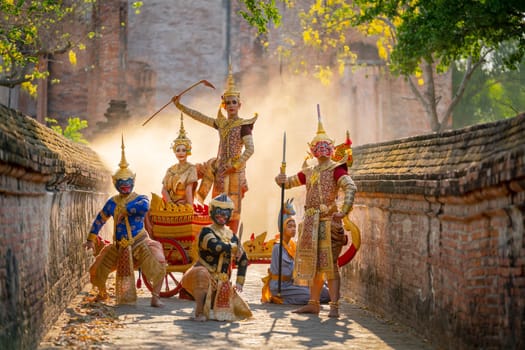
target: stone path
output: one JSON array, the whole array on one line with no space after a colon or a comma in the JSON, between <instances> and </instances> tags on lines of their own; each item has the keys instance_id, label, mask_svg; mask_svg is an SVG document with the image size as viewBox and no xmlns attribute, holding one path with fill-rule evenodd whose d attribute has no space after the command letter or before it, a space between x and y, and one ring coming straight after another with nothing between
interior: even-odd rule
<instances>
[{"instance_id":1,"label":"stone path","mask_svg":"<svg viewBox=\"0 0 525 350\"><path fill-rule=\"evenodd\" d=\"M341 301L340 311L341 315L339 319L327 318L328 305L322 305L320 316L290 313L296 306L265 304L259 302L262 283L260 279L265 273L268 265L250 265L244 292L240 295L249 303L254 315L252 319L233 323L212 321L199 323L192 321L193 301L182 300L176 297L163 299L164 308L153 308L149 306L149 292L140 293L137 305L114 307L119 326L105 332L103 341L91 344L87 342L81 346L61 346L51 341L62 331L56 325L40 345L39 350L68 349L76 348L89 349L231 349L369 349L432 350L432 346L405 327L387 322L349 302Z\"/></svg>"}]
</instances>

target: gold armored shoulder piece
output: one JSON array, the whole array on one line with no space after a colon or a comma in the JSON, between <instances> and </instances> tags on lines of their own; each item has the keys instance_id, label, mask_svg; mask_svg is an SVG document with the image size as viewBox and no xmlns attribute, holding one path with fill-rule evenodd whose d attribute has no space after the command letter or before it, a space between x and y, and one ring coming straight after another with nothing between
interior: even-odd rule
<instances>
[{"instance_id":1,"label":"gold armored shoulder piece","mask_svg":"<svg viewBox=\"0 0 525 350\"><path fill-rule=\"evenodd\" d=\"M255 112L254 117L253 117L249 119L243 119L242 125L247 125L254 124L256 121L258 117L258 113L256 113Z\"/></svg>"}]
</instances>

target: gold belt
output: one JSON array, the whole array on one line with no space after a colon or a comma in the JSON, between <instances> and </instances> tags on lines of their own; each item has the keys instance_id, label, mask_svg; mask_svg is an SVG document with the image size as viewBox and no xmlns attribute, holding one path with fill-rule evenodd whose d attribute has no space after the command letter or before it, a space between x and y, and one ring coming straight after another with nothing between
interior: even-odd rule
<instances>
[{"instance_id":1,"label":"gold belt","mask_svg":"<svg viewBox=\"0 0 525 350\"><path fill-rule=\"evenodd\" d=\"M219 281L219 280L224 282L229 280L230 276L226 273L221 272L216 270L220 268L221 264L218 264L217 267L213 266L209 264L201 257L200 256L194 266L202 266L206 268L209 272L213 280Z\"/></svg>"},{"instance_id":2,"label":"gold belt","mask_svg":"<svg viewBox=\"0 0 525 350\"><path fill-rule=\"evenodd\" d=\"M132 245L135 243L140 241L144 239L146 234L146 231L142 230L139 234L134 237L130 239L125 238L125 237L121 239L117 242L117 245L122 248L127 248L127 247Z\"/></svg>"},{"instance_id":3,"label":"gold belt","mask_svg":"<svg viewBox=\"0 0 525 350\"><path fill-rule=\"evenodd\" d=\"M292 276L281 276L281 281L290 281L292 280ZM272 273L271 278L273 280L278 280L279 278L279 276L277 275L273 275Z\"/></svg>"},{"instance_id":4,"label":"gold belt","mask_svg":"<svg viewBox=\"0 0 525 350\"><path fill-rule=\"evenodd\" d=\"M315 207L305 208L305 215L308 216L312 216L319 212L320 216L325 216L331 213L333 213L337 211L337 207L334 205L330 207L327 206L323 204L322 203L319 207Z\"/></svg>"}]
</instances>

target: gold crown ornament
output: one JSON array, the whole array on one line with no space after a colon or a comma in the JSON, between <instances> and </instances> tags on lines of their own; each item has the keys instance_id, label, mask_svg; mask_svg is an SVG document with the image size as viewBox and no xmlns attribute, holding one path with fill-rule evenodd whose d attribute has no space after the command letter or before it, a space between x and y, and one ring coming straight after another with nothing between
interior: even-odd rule
<instances>
[{"instance_id":1,"label":"gold crown ornament","mask_svg":"<svg viewBox=\"0 0 525 350\"><path fill-rule=\"evenodd\" d=\"M128 167L129 165L126 159L125 154L125 147L123 138L123 134L122 136L121 145L121 159L119 164L119 168L112 177L113 182L114 186L118 180L123 180L131 178L131 179L135 179L136 174L131 171Z\"/></svg>"},{"instance_id":2,"label":"gold crown ornament","mask_svg":"<svg viewBox=\"0 0 525 350\"><path fill-rule=\"evenodd\" d=\"M223 99L228 96L233 96L239 98L240 98L240 91L237 90L233 76L231 62L229 65L229 71L226 83L226 89L224 92L222 97Z\"/></svg>"},{"instance_id":3,"label":"gold crown ornament","mask_svg":"<svg viewBox=\"0 0 525 350\"><path fill-rule=\"evenodd\" d=\"M315 136L309 144L308 144L310 148L314 147L317 143L324 141L329 143L333 145L335 143L334 142L326 133L323 126L320 115L318 117L318 125L317 132Z\"/></svg>"},{"instance_id":4,"label":"gold crown ornament","mask_svg":"<svg viewBox=\"0 0 525 350\"><path fill-rule=\"evenodd\" d=\"M172 148L175 153L175 151L177 146L181 145L185 145L187 155L191 155L191 141L187 136L184 128L183 121L183 115L181 112L181 120L179 134L177 138L172 142Z\"/></svg>"},{"instance_id":5,"label":"gold crown ornament","mask_svg":"<svg viewBox=\"0 0 525 350\"><path fill-rule=\"evenodd\" d=\"M349 169L352 166L353 162L352 147L351 149L352 143L348 129L346 132L346 138L344 142L334 147L334 153L332 156L332 160L338 163L342 162L346 162Z\"/></svg>"}]
</instances>

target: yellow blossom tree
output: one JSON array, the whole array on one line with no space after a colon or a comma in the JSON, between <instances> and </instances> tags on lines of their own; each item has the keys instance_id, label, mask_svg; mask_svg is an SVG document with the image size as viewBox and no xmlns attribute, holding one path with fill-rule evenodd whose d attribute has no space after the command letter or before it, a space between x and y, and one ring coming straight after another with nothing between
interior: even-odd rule
<instances>
[{"instance_id":1,"label":"yellow blossom tree","mask_svg":"<svg viewBox=\"0 0 525 350\"><path fill-rule=\"evenodd\" d=\"M334 74L341 73L343 68L355 57L352 53L350 36L356 31L366 36L375 38L378 55L384 62L385 67L393 74L402 76L407 80L415 95L423 106L433 131L441 131L448 127L453 110L460 100L473 73L482 66L491 63L491 56L504 45L506 49L506 55L502 61L507 70L517 69L525 54L525 3L517 0L492 0L468 2L453 0L386 0L382 1L360 0L319 0L297 1L286 0L281 2L286 8L303 7L297 11L300 29L292 32L289 39L283 40L279 51L280 58L295 59L293 71L314 74L323 81L328 81ZM437 107L443 101L436 91L435 76L448 72L453 62L463 62L462 79L452 94L452 99L447 106ZM269 30L272 17L267 15L265 28L257 27L259 31ZM309 59L305 59L298 52L306 53ZM259 4L269 2L261 0L254 3ZM312 49L317 53L313 55L307 49Z\"/></svg>"},{"instance_id":2,"label":"yellow blossom tree","mask_svg":"<svg viewBox=\"0 0 525 350\"><path fill-rule=\"evenodd\" d=\"M67 53L71 64L75 65L77 61L77 52L85 49L85 41L96 37L96 33L90 32L83 38L77 38L64 28L75 28L78 23L91 12L96 4L96 0L58 0L54 1L46 0L1 0L0 5L0 85L11 88L19 85L33 96L37 93L33 83L37 80L48 76L48 72L39 67L39 61L49 56L63 53ZM138 13L142 5L142 1L134 1L133 6Z\"/></svg>"}]
</instances>

